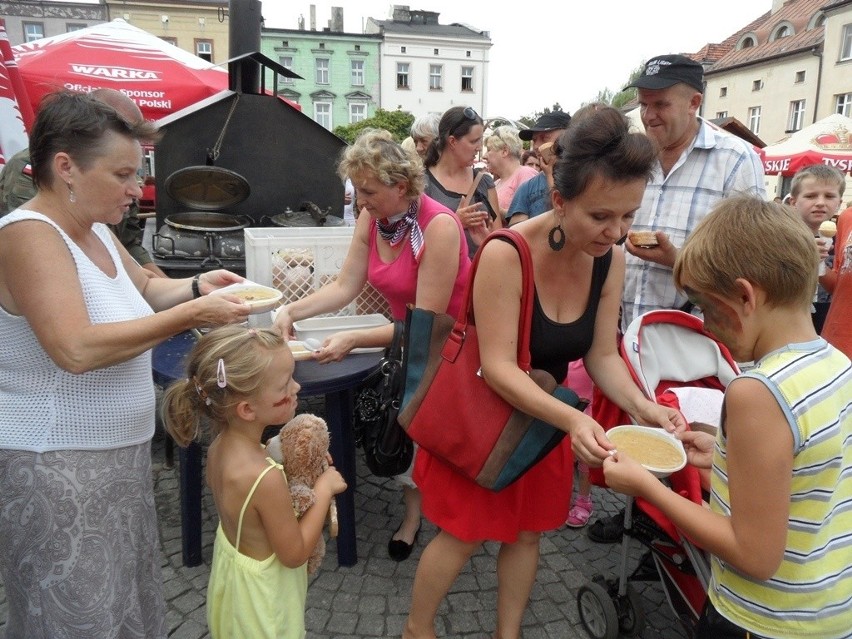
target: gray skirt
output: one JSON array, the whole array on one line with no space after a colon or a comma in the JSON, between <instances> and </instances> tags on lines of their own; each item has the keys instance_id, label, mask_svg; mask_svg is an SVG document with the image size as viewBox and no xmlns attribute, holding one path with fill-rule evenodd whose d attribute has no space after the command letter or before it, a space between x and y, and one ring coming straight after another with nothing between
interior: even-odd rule
<instances>
[{"instance_id":1,"label":"gray skirt","mask_svg":"<svg viewBox=\"0 0 852 639\"><path fill-rule=\"evenodd\" d=\"M160 639L167 636L160 567L161 559L151 474L150 443L104 451L64 451L41 453L0 449L0 568L8 601L7 639L135 638Z\"/></svg>"}]
</instances>

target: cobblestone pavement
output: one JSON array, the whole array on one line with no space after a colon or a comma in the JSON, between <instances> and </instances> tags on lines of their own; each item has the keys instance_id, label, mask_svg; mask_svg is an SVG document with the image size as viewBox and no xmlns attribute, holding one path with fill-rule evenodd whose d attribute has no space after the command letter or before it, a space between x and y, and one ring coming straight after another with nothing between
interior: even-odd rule
<instances>
[{"instance_id":1,"label":"cobblestone pavement","mask_svg":"<svg viewBox=\"0 0 852 639\"><path fill-rule=\"evenodd\" d=\"M313 639L353 639L373 637L399 637L410 604L410 593L417 560L425 544L435 534L435 527L425 522L412 558L400 564L388 558L386 544L403 513L401 493L391 481L374 478L359 462L356 501L359 562L354 567L337 567L336 544L330 542L324 563L309 585L306 616L307 636ZM543 536L537 580L523 624L523 639L559 639L588 637L579 616L576 598L578 589L599 573L611 578L618 574L622 545L599 545L588 540L585 531L564 528ZM187 569L182 565L177 467L166 468L162 434L153 439L154 481L163 553L163 578L168 607L169 636L175 639L208 639L205 618L205 596L217 517L210 493L204 495L203 565ZM464 570L439 610L436 629L439 637L490 638L495 626L496 590L496 544L487 544ZM677 639L686 637L667 602L658 582L633 582L640 595L646 617L643 639ZM624 501L604 489L593 488L594 517L616 512ZM0 583L0 637L7 616L5 591ZM637 547L631 554L630 569L637 564L642 549Z\"/></svg>"}]
</instances>

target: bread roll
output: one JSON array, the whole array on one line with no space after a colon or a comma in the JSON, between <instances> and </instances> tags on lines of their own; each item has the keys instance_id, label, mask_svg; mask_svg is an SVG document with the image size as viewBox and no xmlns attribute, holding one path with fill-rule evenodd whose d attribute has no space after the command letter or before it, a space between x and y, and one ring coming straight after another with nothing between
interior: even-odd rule
<instances>
[{"instance_id":1,"label":"bread roll","mask_svg":"<svg viewBox=\"0 0 852 639\"><path fill-rule=\"evenodd\" d=\"M649 248L658 246L658 241L654 231L628 231L628 237L631 243L635 246L643 248Z\"/></svg>"}]
</instances>

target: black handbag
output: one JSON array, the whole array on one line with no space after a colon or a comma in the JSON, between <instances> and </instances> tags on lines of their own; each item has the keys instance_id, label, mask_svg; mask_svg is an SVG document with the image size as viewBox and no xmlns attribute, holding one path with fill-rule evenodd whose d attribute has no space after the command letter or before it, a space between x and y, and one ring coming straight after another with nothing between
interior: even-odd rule
<instances>
[{"instance_id":1,"label":"black handbag","mask_svg":"<svg viewBox=\"0 0 852 639\"><path fill-rule=\"evenodd\" d=\"M394 334L391 345L387 348L377 371L368 376L356 392L353 413L353 431L355 444L363 449L367 466L374 475L381 477L392 477L404 473L410 466L414 452L414 444L398 423L397 418L404 389L405 375L402 366L402 338L404 323L398 320L394 326Z\"/></svg>"}]
</instances>

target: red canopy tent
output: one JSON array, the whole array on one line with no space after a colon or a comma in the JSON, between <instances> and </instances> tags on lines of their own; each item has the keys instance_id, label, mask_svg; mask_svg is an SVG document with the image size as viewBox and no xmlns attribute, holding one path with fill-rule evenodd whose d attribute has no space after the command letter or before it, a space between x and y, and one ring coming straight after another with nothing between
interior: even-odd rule
<instances>
[{"instance_id":1,"label":"red canopy tent","mask_svg":"<svg viewBox=\"0 0 852 639\"><path fill-rule=\"evenodd\" d=\"M228 88L228 72L210 63L120 19L48 38L44 38L12 47L34 110L45 95L62 88L87 92L97 88L113 88L123 92L136 101L145 117L154 121Z\"/></svg>"},{"instance_id":2,"label":"red canopy tent","mask_svg":"<svg viewBox=\"0 0 852 639\"><path fill-rule=\"evenodd\" d=\"M834 167L844 173L852 172L852 118L838 114L834 114L798 131L779 143L765 147L761 151L765 174L772 175L792 176L800 169L809 165L822 163Z\"/></svg>"},{"instance_id":3,"label":"red canopy tent","mask_svg":"<svg viewBox=\"0 0 852 639\"><path fill-rule=\"evenodd\" d=\"M0 17L0 167L9 158L20 150L27 147L28 141L24 114L19 102L17 91L18 87L14 75L17 70L14 66L13 59L9 66L5 64L3 53L6 49L10 49L5 28L5 21Z\"/></svg>"}]
</instances>

